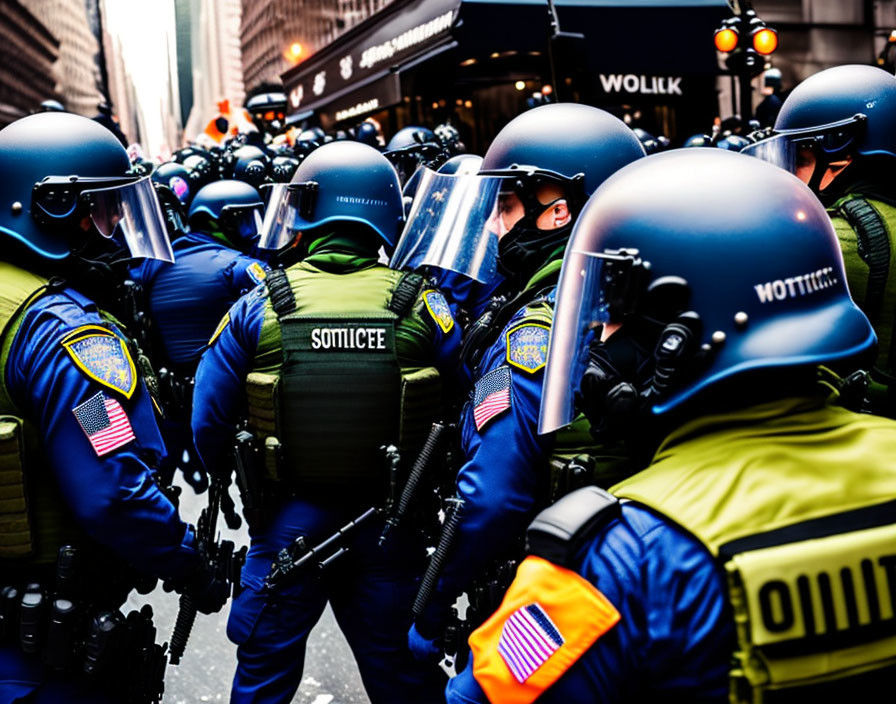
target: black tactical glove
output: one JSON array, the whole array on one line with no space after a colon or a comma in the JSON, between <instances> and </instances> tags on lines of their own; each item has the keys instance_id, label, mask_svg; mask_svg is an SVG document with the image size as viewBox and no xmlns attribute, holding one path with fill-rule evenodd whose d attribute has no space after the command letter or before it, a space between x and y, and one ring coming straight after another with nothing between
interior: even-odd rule
<instances>
[{"instance_id":1,"label":"black tactical glove","mask_svg":"<svg viewBox=\"0 0 896 704\"><path fill-rule=\"evenodd\" d=\"M625 427L640 412L641 402L640 391L650 379L652 368L651 357L642 346L623 330L618 330L605 342L596 341L591 344L588 355L588 364L582 378L576 400L577 407L583 412L593 428L598 431L615 432Z\"/></svg>"},{"instance_id":2,"label":"black tactical glove","mask_svg":"<svg viewBox=\"0 0 896 704\"><path fill-rule=\"evenodd\" d=\"M220 611L229 598L231 590L231 584L220 572L215 565L211 565L208 561L204 560L184 585L184 593L190 596L199 612L207 615Z\"/></svg>"}]
</instances>

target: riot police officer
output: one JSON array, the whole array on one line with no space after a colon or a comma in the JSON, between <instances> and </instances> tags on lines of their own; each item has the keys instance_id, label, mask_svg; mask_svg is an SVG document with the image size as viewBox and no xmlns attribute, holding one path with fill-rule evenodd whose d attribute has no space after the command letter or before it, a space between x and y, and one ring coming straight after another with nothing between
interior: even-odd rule
<instances>
[{"instance_id":1,"label":"riot police officer","mask_svg":"<svg viewBox=\"0 0 896 704\"><path fill-rule=\"evenodd\" d=\"M306 640L328 601L356 656L366 690L373 702L440 702L442 673L420 669L407 649L406 632L411 623L410 607L424 552L414 532L395 530L381 548L376 542L384 526L381 519L364 525L343 545L349 552L322 574L313 569L295 575L292 582L264 588L277 553L300 538L311 548L370 506L383 504L390 478L381 446L392 442L410 460L439 410L440 384L437 368L452 369L460 336L443 296L416 277L377 264L379 247L393 248L403 221L400 184L389 162L375 149L356 142L342 141L320 146L303 161L290 184L275 184L267 210L261 246L278 251L285 268L270 271L263 285L238 301L225 317L197 370L193 417L196 447L209 472L227 468L226 447L238 418L246 414L265 458L251 479L262 488L243 503L262 507L250 520L251 545L243 575L244 591L232 607L227 636L240 647L232 697L233 702L289 702L301 681Z\"/></svg>"},{"instance_id":2,"label":"riot police officer","mask_svg":"<svg viewBox=\"0 0 896 704\"><path fill-rule=\"evenodd\" d=\"M655 376L640 389L641 423L666 435L650 466L605 492L593 487L579 489L539 515L526 534L529 552L499 610L470 638L473 663L448 685L448 702L691 701L841 701L850 697L872 702L893 678L893 645L884 624L891 616L893 548L894 422L837 407L830 383L819 384L817 364L853 366L875 346L873 329L849 296L838 242L823 207L799 179L764 163L721 150L684 150L649 157L622 170L595 193L576 224L561 277L539 430L549 431L572 419L586 351L609 326L619 331L641 318L655 328Z\"/></svg>"},{"instance_id":3,"label":"riot police officer","mask_svg":"<svg viewBox=\"0 0 896 704\"><path fill-rule=\"evenodd\" d=\"M201 564L191 531L157 483L152 468L165 453L142 368L120 326L83 292L112 293L121 256L173 258L150 179L130 176L127 152L109 131L87 118L65 113L46 113L23 118L0 131L0 229L4 245L0 291L2 327L0 394L3 499L0 503L0 573L3 629L0 645L0 701L70 702L75 701L158 701L165 661L162 647L155 645L150 611L124 618L118 610L140 574L162 576L186 586L204 611L219 610L227 592Z\"/></svg>"},{"instance_id":4,"label":"riot police officer","mask_svg":"<svg viewBox=\"0 0 896 704\"><path fill-rule=\"evenodd\" d=\"M869 408L875 412L896 417L893 347L896 342L894 327L896 312L896 280L890 274L896 224L896 188L893 177L896 172L896 134L893 127L896 116L896 77L882 70L871 66L847 65L821 71L799 84L784 101L770 136L744 149L745 153L765 159L794 173L811 188L827 207L841 244L851 294L871 321L880 339L878 354L871 375Z\"/></svg>"},{"instance_id":5,"label":"riot police officer","mask_svg":"<svg viewBox=\"0 0 896 704\"><path fill-rule=\"evenodd\" d=\"M552 104L536 108L515 118L499 133L485 155L480 173L489 175L496 197L490 223L498 232L497 263L506 280L520 293L473 327L465 342L465 361L475 383L461 416L461 441L466 462L457 475L457 494L463 502L455 535L443 563L439 585L423 609L418 599L416 626L408 635L415 651L420 657L435 656L438 637L448 619L451 604L494 561L511 559L538 504L545 504L551 490L547 467L551 453L575 455L594 444L585 423L561 439L538 436L536 425L548 342L553 318L553 294L570 231L588 195L619 168L644 156L644 149L632 131L620 120L597 108L574 104ZM567 126L562 132L554 129L558 123Z\"/></svg>"},{"instance_id":6,"label":"riot police officer","mask_svg":"<svg viewBox=\"0 0 896 704\"><path fill-rule=\"evenodd\" d=\"M235 301L264 280L265 264L246 253L255 250L262 218L263 206L260 195L253 187L241 181L221 180L205 185L191 200L189 212L189 232L176 234L172 243L177 262L145 261L132 271L133 278L142 287L153 330L154 361L160 369L160 390L166 415L162 428L169 454L161 469L164 478L170 480L177 465L181 468L186 479L198 493L207 488L207 478L195 456L190 429L190 400L193 378L200 356L220 320Z\"/></svg>"}]
</instances>

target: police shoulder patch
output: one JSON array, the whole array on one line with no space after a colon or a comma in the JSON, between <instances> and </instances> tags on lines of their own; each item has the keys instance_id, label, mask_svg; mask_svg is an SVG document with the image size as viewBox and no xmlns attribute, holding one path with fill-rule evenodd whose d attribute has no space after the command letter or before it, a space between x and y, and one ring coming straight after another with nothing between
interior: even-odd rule
<instances>
[{"instance_id":1,"label":"police shoulder patch","mask_svg":"<svg viewBox=\"0 0 896 704\"><path fill-rule=\"evenodd\" d=\"M207 345L210 346L214 343L224 330L230 322L229 312L224 315L224 316L219 323L208 342Z\"/></svg>"},{"instance_id":2,"label":"police shoulder patch","mask_svg":"<svg viewBox=\"0 0 896 704\"><path fill-rule=\"evenodd\" d=\"M440 292L433 290L429 290L423 293L423 298L425 305L431 316L443 333L448 333L453 327L455 323L451 310L445 298Z\"/></svg>"},{"instance_id":3,"label":"police shoulder patch","mask_svg":"<svg viewBox=\"0 0 896 704\"><path fill-rule=\"evenodd\" d=\"M546 325L538 323L524 323L511 328L506 334L506 358L508 363L529 373L535 373L544 367L547 361L548 343L551 329Z\"/></svg>"},{"instance_id":4,"label":"police shoulder patch","mask_svg":"<svg viewBox=\"0 0 896 704\"><path fill-rule=\"evenodd\" d=\"M257 262L253 262L246 270L249 277L256 284L260 284L266 279L266 270Z\"/></svg>"},{"instance_id":5,"label":"police shoulder patch","mask_svg":"<svg viewBox=\"0 0 896 704\"><path fill-rule=\"evenodd\" d=\"M137 386L138 378L134 362L124 341L108 329L97 325L85 325L74 330L63 338L61 343L73 360L78 368L90 378L107 388L113 389L128 398L132 396Z\"/></svg>"},{"instance_id":6,"label":"police shoulder patch","mask_svg":"<svg viewBox=\"0 0 896 704\"><path fill-rule=\"evenodd\" d=\"M619 611L595 586L575 572L558 566L538 557L530 556L521 563L514 580L497 611L470 636L469 642L473 655L473 674L490 701L512 702L516 704L531 704L576 663L598 639L613 628L621 618Z\"/></svg>"}]
</instances>

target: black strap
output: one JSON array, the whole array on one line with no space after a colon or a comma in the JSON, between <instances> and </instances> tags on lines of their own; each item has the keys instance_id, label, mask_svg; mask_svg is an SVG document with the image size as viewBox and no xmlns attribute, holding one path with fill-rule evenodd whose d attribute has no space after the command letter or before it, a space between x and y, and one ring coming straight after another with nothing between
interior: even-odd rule
<instances>
[{"instance_id":1,"label":"black strap","mask_svg":"<svg viewBox=\"0 0 896 704\"><path fill-rule=\"evenodd\" d=\"M889 525L896 523L896 499L887 502L808 520L761 533L740 538L719 546L719 555L724 563L739 553L792 543Z\"/></svg>"},{"instance_id":2,"label":"black strap","mask_svg":"<svg viewBox=\"0 0 896 704\"><path fill-rule=\"evenodd\" d=\"M424 283L424 277L418 274L407 272L402 277L397 283L388 306L389 310L401 318L405 317L410 311L417 299Z\"/></svg>"},{"instance_id":3,"label":"black strap","mask_svg":"<svg viewBox=\"0 0 896 704\"><path fill-rule=\"evenodd\" d=\"M525 290L495 310L490 309L475 323L465 337L460 354L461 359L465 366L471 370L475 371L484 354L498 339L501 333L517 312L523 307L534 303L542 297L547 295L555 284L546 287Z\"/></svg>"},{"instance_id":4,"label":"black strap","mask_svg":"<svg viewBox=\"0 0 896 704\"><path fill-rule=\"evenodd\" d=\"M526 549L529 554L536 555L561 566L571 567L573 559L583 543L591 537L597 528L619 514L619 500L611 494L595 486L587 486L568 494L541 512L529 526L526 535Z\"/></svg>"},{"instance_id":5,"label":"black strap","mask_svg":"<svg viewBox=\"0 0 896 704\"><path fill-rule=\"evenodd\" d=\"M849 224L856 232L858 254L869 268L867 287L864 301L862 307L875 329L879 324L889 271L890 257L890 244L886 224L881 216L867 200L856 198L844 202L839 209Z\"/></svg>"},{"instance_id":6,"label":"black strap","mask_svg":"<svg viewBox=\"0 0 896 704\"><path fill-rule=\"evenodd\" d=\"M285 271L283 269L275 268L266 275L265 281L270 297L273 310L279 319L295 311L296 309L296 300Z\"/></svg>"}]
</instances>

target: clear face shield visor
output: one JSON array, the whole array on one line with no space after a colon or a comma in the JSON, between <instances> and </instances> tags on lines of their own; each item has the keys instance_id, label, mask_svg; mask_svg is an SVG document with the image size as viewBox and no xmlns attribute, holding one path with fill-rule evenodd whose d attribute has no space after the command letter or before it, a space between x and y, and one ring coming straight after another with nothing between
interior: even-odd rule
<instances>
[{"instance_id":1,"label":"clear face shield visor","mask_svg":"<svg viewBox=\"0 0 896 704\"><path fill-rule=\"evenodd\" d=\"M44 179L32 191L32 214L42 224L64 230L83 227L83 219L87 217L102 237L115 240L120 245L126 247L133 258L150 258L173 262L174 258L166 232L164 216L151 177L136 178L132 177L90 178L52 176Z\"/></svg>"},{"instance_id":2,"label":"clear face shield visor","mask_svg":"<svg viewBox=\"0 0 896 704\"><path fill-rule=\"evenodd\" d=\"M304 183L273 184L269 189L269 195L260 230L261 234L258 243L258 249L278 251L291 244L300 232L312 218L318 190L318 184L312 181Z\"/></svg>"},{"instance_id":3,"label":"clear face shield visor","mask_svg":"<svg viewBox=\"0 0 896 704\"><path fill-rule=\"evenodd\" d=\"M621 322L626 314L632 312L644 287L645 273L649 266L639 258L637 250L610 250L600 253L571 249L567 249L556 294L556 304L543 385L538 432L545 435L571 423L576 418L575 398L588 363L589 349L592 343L600 341L603 327L609 323Z\"/></svg>"},{"instance_id":4,"label":"clear face shield visor","mask_svg":"<svg viewBox=\"0 0 896 704\"><path fill-rule=\"evenodd\" d=\"M477 175L440 174L425 168L411 208L407 223L390 262L391 268L413 270L425 265L456 272L483 283L491 281L495 276L497 265L498 237L502 231L500 215L501 190L504 179Z\"/></svg>"},{"instance_id":5,"label":"clear face shield visor","mask_svg":"<svg viewBox=\"0 0 896 704\"><path fill-rule=\"evenodd\" d=\"M809 184L813 175L824 171L830 164L846 157L864 133L866 122L866 115L858 114L848 119L812 128L780 131L767 138L742 148L741 153L759 158L794 174Z\"/></svg>"},{"instance_id":6,"label":"clear face shield visor","mask_svg":"<svg viewBox=\"0 0 896 704\"><path fill-rule=\"evenodd\" d=\"M223 233L244 242L251 242L257 239L263 227L263 221L262 217L263 203L225 206L222 210L218 221Z\"/></svg>"}]
</instances>

